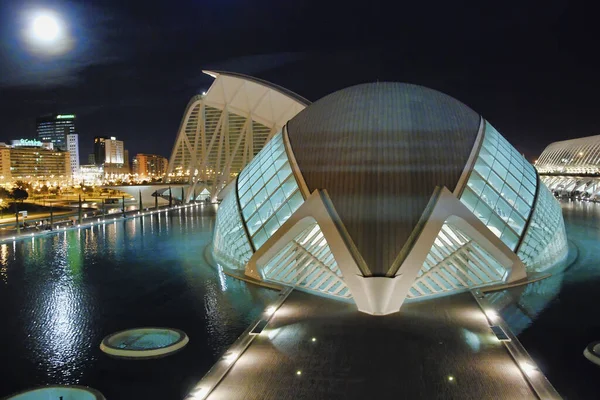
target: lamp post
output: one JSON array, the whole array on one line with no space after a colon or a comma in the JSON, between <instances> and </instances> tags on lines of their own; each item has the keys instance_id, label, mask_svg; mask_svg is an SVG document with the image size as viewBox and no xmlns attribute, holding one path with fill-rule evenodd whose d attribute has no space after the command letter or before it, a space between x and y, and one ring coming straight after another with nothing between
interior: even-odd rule
<instances>
[{"instance_id":1,"label":"lamp post","mask_svg":"<svg viewBox=\"0 0 600 400\"><path fill-rule=\"evenodd\" d=\"M14 206L16 222L16 226L17 234L20 234L19 218L18 207L16 200L13 202Z\"/></svg>"},{"instance_id":2,"label":"lamp post","mask_svg":"<svg viewBox=\"0 0 600 400\"><path fill-rule=\"evenodd\" d=\"M82 207L81 196L79 193L78 208L78 223L81 224L82 224Z\"/></svg>"}]
</instances>

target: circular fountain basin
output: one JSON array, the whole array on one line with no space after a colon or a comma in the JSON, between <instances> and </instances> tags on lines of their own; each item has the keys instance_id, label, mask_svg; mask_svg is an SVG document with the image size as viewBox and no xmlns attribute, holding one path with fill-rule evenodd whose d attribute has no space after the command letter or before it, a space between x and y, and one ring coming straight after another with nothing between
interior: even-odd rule
<instances>
[{"instance_id":1,"label":"circular fountain basin","mask_svg":"<svg viewBox=\"0 0 600 400\"><path fill-rule=\"evenodd\" d=\"M53 400L57 399L68 400L105 400L105 398L99 391L85 386L52 385L33 389L18 393L5 399L8 400Z\"/></svg>"},{"instance_id":2,"label":"circular fountain basin","mask_svg":"<svg viewBox=\"0 0 600 400\"><path fill-rule=\"evenodd\" d=\"M174 353L186 346L189 341L188 336L181 330L169 328L160 328L151 327L147 328L139 328L122 331L106 336L101 343L100 348L103 352L111 356L122 358L142 359L163 357Z\"/></svg>"},{"instance_id":3,"label":"circular fountain basin","mask_svg":"<svg viewBox=\"0 0 600 400\"><path fill-rule=\"evenodd\" d=\"M584 350L584 355L587 359L596 364L600 366L600 341L590 343Z\"/></svg>"}]
</instances>

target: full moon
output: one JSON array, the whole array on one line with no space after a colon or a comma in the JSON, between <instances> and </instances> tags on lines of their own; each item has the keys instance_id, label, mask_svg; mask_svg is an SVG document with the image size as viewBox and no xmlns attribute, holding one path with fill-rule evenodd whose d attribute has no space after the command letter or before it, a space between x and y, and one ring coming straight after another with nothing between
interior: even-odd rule
<instances>
[{"instance_id":1,"label":"full moon","mask_svg":"<svg viewBox=\"0 0 600 400\"><path fill-rule=\"evenodd\" d=\"M73 48L74 41L69 34L69 30L67 25L60 14L53 10L36 9L26 11L24 15L23 35L27 48L30 53L42 56L55 56L65 54Z\"/></svg>"},{"instance_id":2,"label":"full moon","mask_svg":"<svg viewBox=\"0 0 600 400\"><path fill-rule=\"evenodd\" d=\"M52 41L58 38L60 32L60 28L58 20L54 16L48 15L42 15L35 17L31 25L32 32L35 38L42 41L47 42Z\"/></svg>"}]
</instances>

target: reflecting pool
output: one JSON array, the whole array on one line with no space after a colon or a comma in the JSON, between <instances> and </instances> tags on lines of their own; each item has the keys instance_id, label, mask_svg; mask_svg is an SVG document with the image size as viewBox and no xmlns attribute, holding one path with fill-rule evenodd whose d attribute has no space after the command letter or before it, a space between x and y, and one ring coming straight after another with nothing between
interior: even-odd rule
<instances>
[{"instance_id":1,"label":"reflecting pool","mask_svg":"<svg viewBox=\"0 0 600 400\"><path fill-rule=\"evenodd\" d=\"M274 291L257 287L226 276L210 267L204 257L204 247L211 241L216 207L203 205L190 209L183 209L137 219L119 220L91 228L61 232L51 236L0 245L0 397L35 386L52 383L86 385L97 389L110 399L142 398L171 399L183 398L187 392L208 370L220 355L278 294ZM126 329L147 326L170 327L183 330L191 338L188 346L180 352L164 359L140 361L112 359L99 350L101 339L111 333Z\"/></svg>"},{"instance_id":2,"label":"reflecting pool","mask_svg":"<svg viewBox=\"0 0 600 400\"><path fill-rule=\"evenodd\" d=\"M589 361L583 355L584 348L591 342L600 340L600 204L585 202L563 201L562 206L570 248L570 266L563 272L523 287L515 288L494 294L490 296L513 331L550 381L564 398L573 399L598 398L597 380L600 375L600 368Z\"/></svg>"}]
</instances>

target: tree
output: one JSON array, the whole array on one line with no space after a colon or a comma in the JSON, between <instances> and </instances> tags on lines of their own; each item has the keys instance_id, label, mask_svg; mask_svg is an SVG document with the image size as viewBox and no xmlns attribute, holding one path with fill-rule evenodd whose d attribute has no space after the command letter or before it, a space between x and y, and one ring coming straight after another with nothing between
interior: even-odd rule
<instances>
[{"instance_id":1,"label":"tree","mask_svg":"<svg viewBox=\"0 0 600 400\"><path fill-rule=\"evenodd\" d=\"M10 197L16 201L21 202L22 202L27 199L29 195L27 191L19 187L14 187L10 194Z\"/></svg>"},{"instance_id":2,"label":"tree","mask_svg":"<svg viewBox=\"0 0 600 400\"><path fill-rule=\"evenodd\" d=\"M25 182L21 180L19 180L15 182L15 187L18 188L25 190L31 190L32 188L31 184L29 182Z\"/></svg>"}]
</instances>

